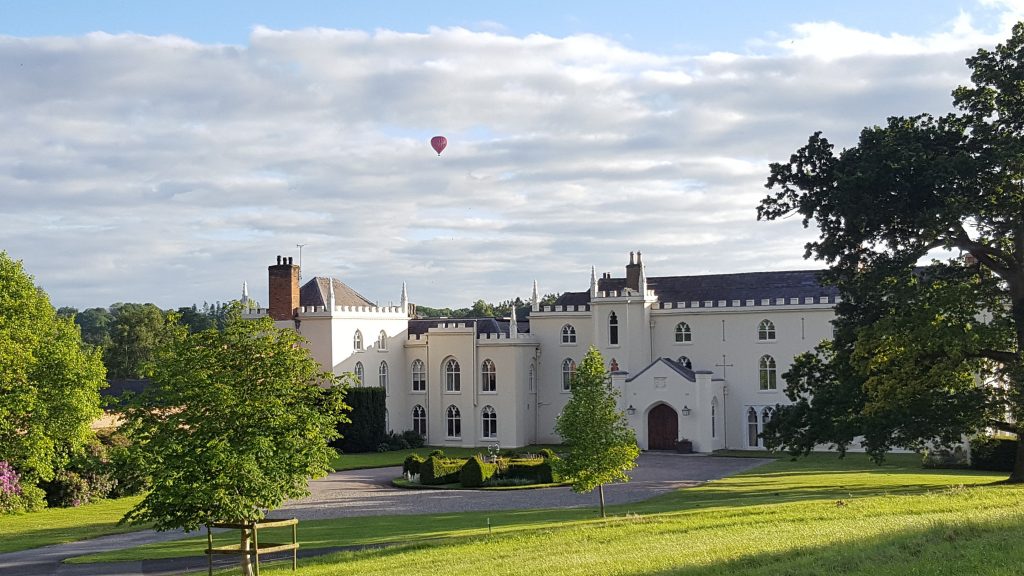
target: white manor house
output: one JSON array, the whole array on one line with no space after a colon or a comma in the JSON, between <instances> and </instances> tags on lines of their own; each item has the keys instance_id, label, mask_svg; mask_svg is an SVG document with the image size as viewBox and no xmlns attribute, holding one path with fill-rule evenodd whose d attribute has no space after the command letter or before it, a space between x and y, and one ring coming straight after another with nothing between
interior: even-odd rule
<instances>
[{"instance_id":1,"label":"white manor house","mask_svg":"<svg viewBox=\"0 0 1024 576\"><path fill-rule=\"evenodd\" d=\"M620 403L643 449L673 449L677 439L689 439L697 451L762 448L758 435L777 404L787 403L781 376L796 355L831 337L837 291L818 282L818 271L763 272L694 276L647 277L640 253L632 253L623 278L591 271L589 291L563 293L553 305L540 305L535 282L529 318L427 319L416 318L404 285L399 306L379 307L336 278L315 277L299 287L299 268L288 257L269 267L269 309L249 309L247 317L271 316L279 327L293 327L309 340L310 351L327 371L354 373L362 384L385 387L389 430L415 430L426 437L428 445L517 447L535 443L558 443L554 422L570 396L570 375L592 344L600 351L608 365L612 383L621 392Z\"/></svg>"}]
</instances>

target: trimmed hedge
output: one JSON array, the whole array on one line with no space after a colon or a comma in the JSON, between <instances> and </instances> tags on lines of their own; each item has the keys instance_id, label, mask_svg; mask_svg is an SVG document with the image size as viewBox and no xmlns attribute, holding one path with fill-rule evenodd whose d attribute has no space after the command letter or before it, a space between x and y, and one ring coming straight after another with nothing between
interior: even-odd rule
<instances>
[{"instance_id":1,"label":"trimmed hedge","mask_svg":"<svg viewBox=\"0 0 1024 576\"><path fill-rule=\"evenodd\" d=\"M381 444L386 444L387 438L385 427L385 390L380 387L353 387L348 390L344 401L351 407L349 418L352 422L338 425L338 430L342 437L336 446L343 451L350 453L377 451Z\"/></svg>"},{"instance_id":2,"label":"trimmed hedge","mask_svg":"<svg viewBox=\"0 0 1024 576\"><path fill-rule=\"evenodd\" d=\"M548 459L553 459L558 457L555 452L548 448L543 448L539 450L540 456L547 460Z\"/></svg>"},{"instance_id":3,"label":"trimmed hedge","mask_svg":"<svg viewBox=\"0 0 1024 576\"><path fill-rule=\"evenodd\" d=\"M463 487L472 488L482 487L488 480L494 476L497 470L497 465L485 462L478 456L475 456L467 460L461 469L459 476L459 480Z\"/></svg>"},{"instance_id":4,"label":"trimmed hedge","mask_svg":"<svg viewBox=\"0 0 1024 576\"><path fill-rule=\"evenodd\" d=\"M557 476L553 471L551 459L519 459L510 461L507 469L502 476L506 478L519 478L539 484L545 484L552 483L557 481Z\"/></svg>"},{"instance_id":5,"label":"trimmed hedge","mask_svg":"<svg viewBox=\"0 0 1024 576\"><path fill-rule=\"evenodd\" d=\"M1015 463L1017 448L1017 441L1013 440L984 437L980 437L971 440L970 444L971 452L971 468L981 470L1011 472Z\"/></svg>"},{"instance_id":6,"label":"trimmed hedge","mask_svg":"<svg viewBox=\"0 0 1024 576\"><path fill-rule=\"evenodd\" d=\"M437 485L454 483L458 482L461 469L466 460L458 459L450 459L431 456L420 464L420 483L424 485Z\"/></svg>"},{"instance_id":7,"label":"trimmed hedge","mask_svg":"<svg viewBox=\"0 0 1024 576\"><path fill-rule=\"evenodd\" d=\"M411 454L406 457L403 463L403 475L407 473L416 474L420 474L420 468L425 459L425 458L417 454Z\"/></svg>"}]
</instances>

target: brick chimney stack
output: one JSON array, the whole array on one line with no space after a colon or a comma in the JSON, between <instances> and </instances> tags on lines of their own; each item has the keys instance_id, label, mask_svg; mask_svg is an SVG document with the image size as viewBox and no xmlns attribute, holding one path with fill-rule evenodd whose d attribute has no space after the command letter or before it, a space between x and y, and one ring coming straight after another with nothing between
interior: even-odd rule
<instances>
[{"instance_id":1,"label":"brick chimney stack","mask_svg":"<svg viewBox=\"0 0 1024 576\"><path fill-rule=\"evenodd\" d=\"M635 291L640 291L640 280L642 263L640 259L640 253L636 252L636 259L634 262L634 253L630 251L630 261L626 268L626 287Z\"/></svg>"},{"instance_id":2,"label":"brick chimney stack","mask_svg":"<svg viewBox=\"0 0 1024 576\"><path fill-rule=\"evenodd\" d=\"M276 321L283 320L291 320L296 316L299 305L299 266L293 265L291 257L283 258L277 255L277 264L268 267L269 277L269 303L268 312L271 318Z\"/></svg>"}]
</instances>

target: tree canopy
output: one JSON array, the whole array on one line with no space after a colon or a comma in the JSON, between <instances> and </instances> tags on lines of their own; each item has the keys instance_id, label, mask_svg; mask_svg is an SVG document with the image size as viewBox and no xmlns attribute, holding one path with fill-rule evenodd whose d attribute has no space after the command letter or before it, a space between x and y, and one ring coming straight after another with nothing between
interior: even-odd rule
<instances>
[{"instance_id":1,"label":"tree canopy","mask_svg":"<svg viewBox=\"0 0 1024 576\"><path fill-rule=\"evenodd\" d=\"M0 461L8 461L28 483L51 479L56 468L89 438L91 421L101 413L99 391L105 384L105 371L98 352L83 347L78 330L70 318L57 316L45 292L34 284L33 278L25 273L21 264L0 251Z\"/></svg>"},{"instance_id":2,"label":"tree canopy","mask_svg":"<svg viewBox=\"0 0 1024 576\"><path fill-rule=\"evenodd\" d=\"M308 495L307 479L326 475L333 452L327 443L337 437L337 425L345 420L344 387L336 375L324 372L301 344L303 338L291 330L274 328L271 319L243 320L237 307L228 316L223 332L213 329L192 333L177 325L171 338L157 347L151 373L153 382L129 409L124 429L143 453L153 489L123 519L132 523L151 523L159 530L178 528L190 530L212 522L252 522L288 499Z\"/></svg>"},{"instance_id":3,"label":"tree canopy","mask_svg":"<svg viewBox=\"0 0 1024 576\"><path fill-rule=\"evenodd\" d=\"M861 435L865 448L879 460L890 447L922 448L929 443L948 445L967 435L994 428L1016 433L1024 415L1024 366L1020 357L1024 339L1024 23L1018 23L1007 42L968 59L972 84L953 91L957 112L938 117L927 114L889 118L885 125L864 128L856 145L835 154L833 145L818 132L785 163L771 164L767 187L773 191L758 207L758 218L772 220L800 213L805 227L814 222L821 235L806 245L806 256L826 261L831 267L824 279L837 285L841 293L834 340L796 359L786 378L788 396L795 404L782 407L765 432L766 445L803 453L822 443L845 448ZM1024 445L1021 441L1011 480L1024 481ZM935 249L945 249L946 257L935 259Z\"/></svg>"},{"instance_id":4,"label":"tree canopy","mask_svg":"<svg viewBox=\"0 0 1024 576\"><path fill-rule=\"evenodd\" d=\"M568 454L557 462L558 472L571 481L573 490L579 493L589 492L600 487L601 516L605 516L603 485L612 482L630 480L626 472L634 467L639 450L633 430L629 426L624 414L617 406L618 391L610 385L601 353L591 346L571 378L571 396L555 423L555 429L569 448Z\"/></svg>"}]
</instances>

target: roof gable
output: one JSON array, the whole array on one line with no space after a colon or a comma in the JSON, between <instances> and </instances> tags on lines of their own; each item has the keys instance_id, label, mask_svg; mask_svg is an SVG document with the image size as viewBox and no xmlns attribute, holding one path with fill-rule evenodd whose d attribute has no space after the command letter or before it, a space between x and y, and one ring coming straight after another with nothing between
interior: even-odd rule
<instances>
[{"instance_id":1,"label":"roof gable","mask_svg":"<svg viewBox=\"0 0 1024 576\"><path fill-rule=\"evenodd\" d=\"M662 363L675 372L687 380L693 382L697 381L693 370L687 368L677 361L664 357L660 357L636 374L626 379L625 382L632 382L656 365Z\"/></svg>"}]
</instances>

